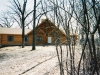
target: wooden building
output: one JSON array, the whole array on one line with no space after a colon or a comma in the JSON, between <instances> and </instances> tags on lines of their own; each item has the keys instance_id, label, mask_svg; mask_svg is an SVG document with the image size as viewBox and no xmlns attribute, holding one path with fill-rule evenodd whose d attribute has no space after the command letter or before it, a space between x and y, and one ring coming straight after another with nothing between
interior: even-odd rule
<instances>
[{"instance_id":1,"label":"wooden building","mask_svg":"<svg viewBox=\"0 0 100 75\"><path fill-rule=\"evenodd\" d=\"M40 24L36 26L36 45L41 45L54 44L60 42L64 43L66 39L66 34L56 26L55 27L54 23L47 19L43 19ZM22 29L16 28L0 28L0 45L4 46L13 45L21 45L22 43ZM25 29L25 45L32 45L32 38L33 30L31 29Z\"/></svg>"},{"instance_id":2,"label":"wooden building","mask_svg":"<svg viewBox=\"0 0 100 75\"><path fill-rule=\"evenodd\" d=\"M50 20L46 19L42 20L42 21L36 28L36 43L37 45L40 44L38 45L42 44L46 44L44 45L49 44L55 44L55 40L56 41L58 36L59 36L61 41L63 42L66 38L66 36L64 32L57 28L58 27L54 25ZM30 36L31 36L33 31L32 29L28 34L25 35Z\"/></svg>"},{"instance_id":3,"label":"wooden building","mask_svg":"<svg viewBox=\"0 0 100 75\"><path fill-rule=\"evenodd\" d=\"M2 46L15 45L21 45L22 41L22 29L18 28L0 28L0 45ZM31 29L25 29L25 34L27 34L30 30ZM27 44L29 42L26 36L25 38L25 42L26 40L25 44Z\"/></svg>"}]
</instances>

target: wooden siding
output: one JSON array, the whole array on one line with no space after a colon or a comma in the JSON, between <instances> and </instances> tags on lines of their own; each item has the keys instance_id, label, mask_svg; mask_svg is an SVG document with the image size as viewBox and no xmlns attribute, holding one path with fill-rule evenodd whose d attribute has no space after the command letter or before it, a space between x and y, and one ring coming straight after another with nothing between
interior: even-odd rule
<instances>
[{"instance_id":1,"label":"wooden siding","mask_svg":"<svg viewBox=\"0 0 100 75\"><path fill-rule=\"evenodd\" d=\"M21 44L21 39L22 41L21 36L22 35L13 35L9 34L11 35L6 34L2 34L2 38L1 42L2 40L2 45L9 45L13 44L11 45L16 44ZM10 42L8 40L8 36L14 36L14 41Z\"/></svg>"},{"instance_id":2,"label":"wooden siding","mask_svg":"<svg viewBox=\"0 0 100 75\"><path fill-rule=\"evenodd\" d=\"M60 42L61 44L65 44L66 38L65 36L60 36ZM57 37L52 37L52 43L55 44L57 40Z\"/></svg>"},{"instance_id":3,"label":"wooden siding","mask_svg":"<svg viewBox=\"0 0 100 75\"><path fill-rule=\"evenodd\" d=\"M35 37L40 36L42 39L40 42L36 40L36 44L39 45L46 45L47 43L47 36L42 35L38 35Z\"/></svg>"},{"instance_id":4,"label":"wooden siding","mask_svg":"<svg viewBox=\"0 0 100 75\"><path fill-rule=\"evenodd\" d=\"M38 37L38 36L42 38L42 40L41 41L37 41L37 38L36 40L36 44L39 45L44 44L44 45L48 44L48 37L52 37L51 38L52 42L51 40L52 43L50 44L55 44L56 38L57 36L61 36L60 37L61 42L63 43L66 39L66 35L57 28L53 23L49 21L49 24L48 21L44 21L43 23L39 24L36 28L36 37ZM31 33L27 34L32 36L32 33L34 32L29 32ZM59 34L60 32L60 35Z\"/></svg>"},{"instance_id":5,"label":"wooden siding","mask_svg":"<svg viewBox=\"0 0 100 75\"><path fill-rule=\"evenodd\" d=\"M2 34L1 39L2 37L1 41L2 45L21 45L22 43L22 35L18 35L8 34L10 35L6 34ZM28 37L28 42L25 42L26 45L29 44L31 45L32 43L32 36L30 34ZM14 41L10 42L8 40L8 36L14 36Z\"/></svg>"},{"instance_id":6,"label":"wooden siding","mask_svg":"<svg viewBox=\"0 0 100 75\"><path fill-rule=\"evenodd\" d=\"M22 43L22 36L20 35L12 35L2 34L1 38L3 39L1 41L2 45L21 45ZM56 44L55 43L57 39L56 40L56 36L48 35L49 36L44 35L41 33L40 35L40 33L36 35L36 37L39 36L43 39L42 40L38 42L36 39L36 45L44 45L48 44L48 37L51 37L52 41L51 45L52 44ZM32 45L32 33L31 35L27 35L28 37L28 41L24 43L26 44L24 45ZM60 38L62 44L65 44L66 42L66 36L65 35L61 35ZM12 42L8 42L7 36L8 37L9 36L14 36L14 41ZM77 41L77 36L75 34L75 38ZM71 36L72 38L72 35ZM75 42L76 44L76 41Z\"/></svg>"},{"instance_id":7,"label":"wooden siding","mask_svg":"<svg viewBox=\"0 0 100 75\"><path fill-rule=\"evenodd\" d=\"M40 37L42 38L41 41L37 41L37 38L36 39L36 45L44 45L48 44L48 37L51 37L51 44L55 44L55 43L57 39L57 37L60 37L60 43L63 43L61 44L66 43L67 43L67 39L66 41L67 38L65 33L59 29L58 28L58 27L53 24L50 20L45 20L39 24L36 28L36 37ZM22 43L22 35L20 34L21 35L17 34L4 34L0 35L0 40L1 38L0 43L3 45L21 45ZM26 44L24 45L32 45L33 30L30 31L30 32L25 35L28 36L28 41L24 43ZM14 36L14 41L12 42L8 42L8 38L7 40L8 36L11 36L9 35ZM77 35L74 36L75 38L75 44L77 41ZM72 37L73 35L70 36Z\"/></svg>"},{"instance_id":8,"label":"wooden siding","mask_svg":"<svg viewBox=\"0 0 100 75\"><path fill-rule=\"evenodd\" d=\"M26 44L24 45L32 45L32 35L28 35L28 41L24 43Z\"/></svg>"},{"instance_id":9,"label":"wooden siding","mask_svg":"<svg viewBox=\"0 0 100 75\"><path fill-rule=\"evenodd\" d=\"M0 46L1 44L1 34L0 36Z\"/></svg>"}]
</instances>

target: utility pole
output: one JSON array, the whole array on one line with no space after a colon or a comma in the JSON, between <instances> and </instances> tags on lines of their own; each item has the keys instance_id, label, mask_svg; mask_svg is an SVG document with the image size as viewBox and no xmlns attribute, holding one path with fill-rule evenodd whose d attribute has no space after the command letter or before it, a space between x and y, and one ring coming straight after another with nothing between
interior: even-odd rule
<instances>
[{"instance_id":1,"label":"utility pole","mask_svg":"<svg viewBox=\"0 0 100 75\"><path fill-rule=\"evenodd\" d=\"M35 23L36 25L36 0L34 0L34 6L33 19L33 37L32 46L32 50L36 50L35 46L36 44L36 30L35 25L36 27Z\"/></svg>"}]
</instances>

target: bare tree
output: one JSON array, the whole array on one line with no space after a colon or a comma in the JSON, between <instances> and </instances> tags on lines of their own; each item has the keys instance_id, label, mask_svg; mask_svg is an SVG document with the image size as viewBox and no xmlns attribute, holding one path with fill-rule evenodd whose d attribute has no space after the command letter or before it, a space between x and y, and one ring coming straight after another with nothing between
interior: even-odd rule
<instances>
[{"instance_id":1,"label":"bare tree","mask_svg":"<svg viewBox=\"0 0 100 75\"><path fill-rule=\"evenodd\" d=\"M13 26L14 22L15 21L11 18L11 14L8 12L3 12L0 19L1 24L0 25L2 27L11 28Z\"/></svg>"},{"instance_id":2,"label":"bare tree","mask_svg":"<svg viewBox=\"0 0 100 75\"><path fill-rule=\"evenodd\" d=\"M38 24L42 16L45 15L47 17L46 15L47 15L47 13L48 13L52 11L52 9L45 8L43 7L44 3L45 3L45 5L47 7L46 3L45 3L45 0L36 1L36 0L34 0L34 7L33 8L34 8L34 12L33 12L33 42L32 42L32 50L35 50L36 48L35 48L35 45L36 45L36 25L38 25ZM37 23L36 23L37 20ZM43 2L44 2L44 3ZM37 10L38 9L38 10ZM47 9L48 9L48 10Z\"/></svg>"},{"instance_id":3,"label":"bare tree","mask_svg":"<svg viewBox=\"0 0 100 75\"><path fill-rule=\"evenodd\" d=\"M100 13L100 1L98 0L48 0L48 2L46 2L44 6L42 4L42 8L44 12L48 10L44 8L52 9L54 10L48 13L45 13L46 17L50 17L49 16L48 14L52 12L50 15L54 21L54 24L57 24L59 29L60 26L64 28L66 35L66 40L64 41L68 41L66 43L66 58L64 58L63 53L64 50L63 49L62 42L57 43L56 45L56 49L59 63L60 69L60 75L64 75L64 70L66 70L67 74L68 75L82 75L80 74L89 75L99 75L100 71L99 67L100 63L98 56L99 49L98 46L95 41L95 38L100 38ZM73 30L74 29L73 26L75 26L76 23L76 29L77 29L79 25L81 32L82 33L80 33L82 37L81 43L81 49L82 53L80 54L80 58L77 64L75 63L77 60L75 60L75 50L76 52L75 43L76 42L73 35L73 37L70 36L71 32L73 33L71 34L75 34ZM73 24L73 18L76 22L78 22ZM64 67L64 63L66 63L66 68ZM72 38L73 40L74 43L72 43ZM59 39L57 35L57 40ZM58 34L60 35L59 31ZM43 0L44 2L46 1L44 0ZM67 60L66 61L66 62L63 61ZM76 30L75 31L76 33Z\"/></svg>"},{"instance_id":4,"label":"bare tree","mask_svg":"<svg viewBox=\"0 0 100 75\"><path fill-rule=\"evenodd\" d=\"M26 10L27 0L23 0L23 4L21 6L21 2L20 4L19 0L14 0L11 2L12 6L13 7L9 7L13 10L12 11L11 10L12 14L16 15L15 17L14 15L13 17L15 21L19 24L20 27L21 25L22 31L22 48L24 48L24 42L25 44L24 40L25 30L25 25L27 26L28 25L33 21L31 20L30 19L29 23L25 24L26 23L26 20L28 17L34 10L29 11L31 12L26 12ZM16 18L17 15L18 18L19 19ZM19 21L18 22L18 20L19 20Z\"/></svg>"},{"instance_id":5,"label":"bare tree","mask_svg":"<svg viewBox=\"0 0 100 75\"><path fill-rule=\"evenodd\" d=\"M59 30L60 26L61 27L63 28L66 34L65 47L64 49L60 37L60 33L59 31L56 35L56 39L55 43L58 60L60 68L60 75L65 75L63 74L67 73L67 75L99 75L100 71L100 60L98 52L99 54L100 49L96 43L98 40L95 41L95 37L100 39L100 1L98 0L51 0L45 1L47 0L42 0L40 1L41 5L40 4L41 10L40 8L37 10L36 9L38 5L38 3L36 6L36 0L34 0L34 13L33 10L29 13L27 14L26 15L25 10L27 2L27 0L24 0L23 6L21 9L21 6L18 0L13 0L15 4L13 5L14 7L16 6L18 11L14 10L17 15L18 17L19 15L20 22L22 25L23 32L22 34L24 39L24 32L25 24L25 20L29 14L30 15L33 11L33 45L32 50L35 50L35 46L36 36L35 32L36 28L36 18L40 17L38 18L40 19L43 14L44 16L45 14L46 18L50 18L52 15L52 19L57 26ZM75 51L77 51L75 43L76 41L75 42L76 38L74 36L71 36L71 33L74 35L78 26L82 29L79 29L81 33L80 33L82 37L81 44L80 54L79 61L75 59L77 59L75 56ZM78 23L73 23L73 19L77 22ZM36 10L38 12L38 16L36 13ZM74 27L76 26L76 28L74 31ZM22 41L24 42L24 40ZM72 43L73 41L74 43ZM100 45L100 42L99 43ZM75 63L76 62L78 63Z\"/></svg>"}]
</instances>

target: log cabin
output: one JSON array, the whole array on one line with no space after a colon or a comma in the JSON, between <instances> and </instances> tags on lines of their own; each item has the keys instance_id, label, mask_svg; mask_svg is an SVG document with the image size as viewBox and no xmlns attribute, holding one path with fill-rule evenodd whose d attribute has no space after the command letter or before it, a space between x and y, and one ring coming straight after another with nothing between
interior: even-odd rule
<instances>
[{"instance_id":1,"label":"log cabin","mask_svg":"<svg viewBox=\"0 0 100 75\"><path fill-rule=\"evenodd\" d=\"M66 34L60 29L55 25L54 25L53 21L52 23L49 19L42 19L41 23L40 24L36 26L36 45L43 45L54 44L59 41L63 43L65 43L66 38ZM2 46L17 45L21 45L22 43L22 29L18 28L0 28L0 45ZM33 30L31 29L25 29L25 45L32 45L32 40ZM77 36L75 36L76 38L77 40Z\"/></svg>"},{"instance_id":2,"label":"log cabin","mask_svg":"<svg viewBox=\"0 0 100 75\"><path fill-rule=\"evenodd\" d=\"M22 41L22 29L18 28L0 28L0 45L3 46L16 45L21 45ZM25 34L26 34L32 29L25 29ZM26 36L25 37L25 44L27 44L28 40Z\"/></svg>"}]
</instances>

